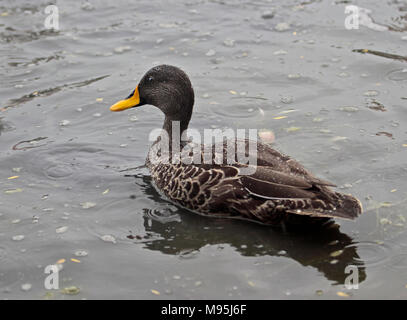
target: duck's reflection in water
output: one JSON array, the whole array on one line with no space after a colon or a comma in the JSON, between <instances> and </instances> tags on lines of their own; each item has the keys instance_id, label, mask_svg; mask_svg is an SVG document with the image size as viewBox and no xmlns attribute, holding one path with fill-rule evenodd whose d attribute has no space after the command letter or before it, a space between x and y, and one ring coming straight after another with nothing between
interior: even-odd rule
<instances>
[{"instance_id":1,"label":"duck's reflection in water","mask_svg":"<svg viewBox=\"0 0 407 320\"><path fill-rule=\"evenodd\" d=\"M285 230L281 230L248 222L228 219L207 218L180 209L168 217L168 213L161 217L160 210L145 209L144 226L146 233L153 236L149 239L142 239L147 249L160 251L165 254L178 255L182 256L191 252L199 251L203 246L212 245L230 245L243 256L282 256L293 259L302 265L314 267L328 279L336 284L344 284L346 279L350 274L345 271L347 266L353 265L358 267L359 284L366 279L366 270L357 252L357 245L350 237L339 230L339 226L333 224L322 227L307 225L289 227ZM146 193L158 202L163 202L162 198L149 183L143 184ZM150 179L143 177L144 182Z\"/></svg>"}]
</instances>

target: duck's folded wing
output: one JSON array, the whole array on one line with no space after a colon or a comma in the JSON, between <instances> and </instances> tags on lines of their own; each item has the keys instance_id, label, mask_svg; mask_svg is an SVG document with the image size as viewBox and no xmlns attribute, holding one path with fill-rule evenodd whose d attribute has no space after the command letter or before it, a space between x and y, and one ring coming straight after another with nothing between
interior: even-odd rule
<instances>
[{"instance_id":1,"label":"duck's folded wing","mask_svg":"<svg viewBox=\"0 0 407 320\"><path fill-rule=\"evenodd\" d=\"M252 176L241 176L239 180L244 188L254 197L265 201L270 200L279 203L283 206L285 212L290 214L305 215L316 217L338 217L348 219L353 219L363 212L361 202L352 196L334 192L324 185L317 185L313 184L308 188L302 183L296 180L285 179L280 181L280 183L266 181L255 178Z\"/></svg>"},{"instance_id":2,"label":"duck's folded wing","mask_svg":"<svg viewBox=\"0 0 407 320\"><path fill-rule=\"evenodd\" d=\"M274 170L267 167L258 166L255 173L251 177L259 180L266 181L279 184L287 185L300 188L311 188L312 184L303 177Z\"/></svg>"},{"instance_id":3,"label":"duck's folded wing","mask_svg":"<svg viewBox=\"0 0 407 320\"><path fill-rule=\"evenodd\" d=\"M307 188L306 183L301 183L297 181L290 180L286 180L286 184L281 182L280 183L262 180L254 178L250 176L241 176L240 180L243 186L247 191L253 195L258 196L263 198L278 199L306 198L310 198L314 197L314 193L306 190L308 188L312 187L310 184Z\"/></svg>"}]
</instances>

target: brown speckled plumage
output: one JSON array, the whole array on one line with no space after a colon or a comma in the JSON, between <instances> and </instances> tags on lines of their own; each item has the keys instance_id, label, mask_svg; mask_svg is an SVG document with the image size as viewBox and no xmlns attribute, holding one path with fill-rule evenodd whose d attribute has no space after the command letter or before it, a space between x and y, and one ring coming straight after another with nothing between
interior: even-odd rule
<instances>
[{"instance_id":1,"label":"brown speckled plumage","mask_svg":"<svg viewBox=\"0 0 407 320\"><path fill-rule=\"evenodd\" d=\"M362 211L360 202L354 197L335 192L330 189L331 184L315 177L296 161L278 152L267 145L258 142L258 165L256 171L253 175L240 175L240 168L245 165L196 165L151 163L147 157L147 165L151 172L155 186L169 199L175 203L188 209L205 215L217 217L229 217L245 219L266 224L276 225L285 222L299 223L311 217L324 221L328 218L339 218L352 219L358 216ZM154 146L149 153L154 152Z\"/></svg>"},{"instance_id":2,"label":"brown speckled plumage","mask_svg":"<svg viewBox=\"0 0 407 320\"><path fill-rule=\"evenodd\" d=\"M350 195L341 194L332 190L333 184L315 177L295 160L273 149L268 145L257 142L257 165L255 173L251 175L242 175L240 170L247 165L237 163L232 165L224 164L175 164L152 161L157 151L157 142L151 147L146 163L151 173L154 184L169 200L192 211L208 216L241 218L272 225L276 225L282 222L299 222L307 220L325 221L330 218L354 219L363 211L360 201ZM187 129L192 112L194 100L192 85L184 72L175 67L163 65L152 69L143 77L138 87L140 92L140 104L153 104L162 110L166 116L163 128L171 135L171 121L180 121L182 131ZM220 156L226 159L226 143ZM214 147L212 156L217 157Z\"/></svg>"}]
</instances>

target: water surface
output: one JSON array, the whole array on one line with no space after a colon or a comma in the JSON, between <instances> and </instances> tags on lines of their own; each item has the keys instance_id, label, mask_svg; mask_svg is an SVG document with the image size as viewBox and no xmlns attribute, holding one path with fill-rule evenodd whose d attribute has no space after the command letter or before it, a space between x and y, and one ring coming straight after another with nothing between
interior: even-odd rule
<instances>
[{"instance_id":1,"label":"water surface","mask_svg":"<svg viewBox=\"0 0 407 320\"><path fill-rule=\"evenodd\" d=\"M128 0L76 2L58 1L60 31L45 30L44 24L46 1L0 1L0 298L5 299L167 299L340 299L407 298L407 235L406 231L407 141L407 63L351 51L366 48L406 56L407 6L401 1L351 1L355 5L372 10L371 16L375 24L389 27L381 32L366 26L350 31L344 28L346 1L254 1L232 0L132 1ZM122 113L111 113L107 107L131 93L146 70L161 63L178 65L189 74L196 93L196 104L191 126L200 130L207 128L252 128L272 130L276 136L275 147L295 158L320 177L336 183L340 191L353 194L363 202L366 213L354 222L338 221L339 229L280 231L244 222L210 219L181 210L161 198L151 186L148 174L143 165L149 146L148 133L161 125L164 118L156 108L148 106ZM76 296L44 289L45 267L58 261L63 265L60 277L60 288L75 286L81 290ZM349 290L344 287L347 265L359 266L359 290Z\"/></svg>"}]
</instances>

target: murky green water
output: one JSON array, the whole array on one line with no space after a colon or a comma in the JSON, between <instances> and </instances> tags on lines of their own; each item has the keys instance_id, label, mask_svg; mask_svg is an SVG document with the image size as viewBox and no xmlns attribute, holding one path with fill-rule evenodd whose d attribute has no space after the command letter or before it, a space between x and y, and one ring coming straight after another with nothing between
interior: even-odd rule
<instances>
[{"instance_id":1,"label":"murky green water","mask_svg":"<svg viewBox=\"0 0 407 320\"><path fill-rule=\"evenodd\" d=\"M407 141L407 63L351 51L364 48L406 55L407 2L403 1L345 1L372 10L373 24L392 27L381 33L371 26L350 31L345 29L344 1L245 1L241 0L125 1L58 2L60 32L44 29L46 1L9 1L0 1L0 299L158 298L184 299L318 299L407 298L407 235L406 231ZM191 126L198 129L220 127L270 129L276 134L276 148L294 157L320 177L335 182L343 192L352 193L362 201L367 212L354 222L340 222L340 229L283 232L249 223L208 219L181 210L161 199L151 186L147 171L142 168L149 146L148 133L161 125L163 117L157 109L149 106L117 114L111 113L107 107L130 93L146 70L159 63L176 64L190 75L197 97ZM64 266L60 274L60 288L75 286L81 290L76 296L44 288L45 267L58 261ZM359 290L349 290L344 287L347 265L359 267Z\"/></svg>"}]
</instances>

